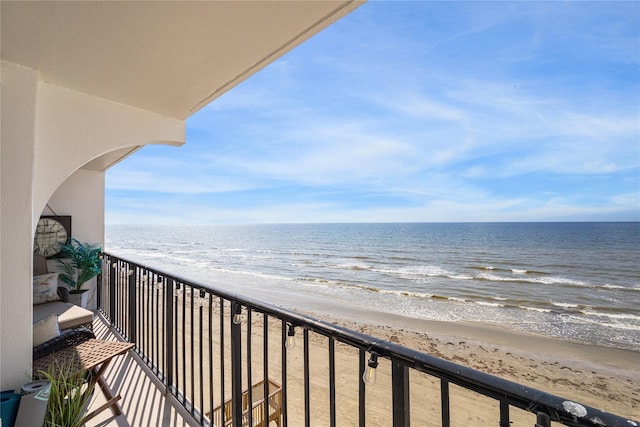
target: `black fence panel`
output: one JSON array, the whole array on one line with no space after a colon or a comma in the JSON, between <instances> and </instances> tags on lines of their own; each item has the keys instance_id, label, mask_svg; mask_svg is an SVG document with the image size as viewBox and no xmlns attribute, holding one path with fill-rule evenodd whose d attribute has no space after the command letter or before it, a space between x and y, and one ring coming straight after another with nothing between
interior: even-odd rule
<instances>
[{"instance_id":1,"label":"black fence panel","mask_svg":"<svg viewBox=\"0 0 640 427\"><path fill-rule=\"evenodd\" d=\"M391 382L387 391L391 403L389 425L404 427L411 425L410 380L413 373L432 376L439 386L439 426L448 427L455 411L465 411L452 404L450 384L472 391L495 401L496 409L495 425L510 426L510 407L531 413L531 426L550 427L551 420L568 426L629 427L640 423L627 419L387 341L272 305L196 282L105 253L99 284L98 310L125 339L137 343L135 351L200 426L238 426L268 425L272 422L285 427L292 424L293 410L290 399L295 398L302 403L295 415L307 425L317 424L315 418L320 417L333 427L340 419L336 391L341 386L336 375L336 346L348 346L359 363L350 378L358 378L356 413L350 415L356 424L367 426L367 383L375 377L379 359L389 362L391 367ZM327 365L322 378L315 377L310 358L311 339L327 343ZM324 406L312 399L311 390L319 382L326 386L328 403ZM302 341L301 366L293 366L295 341ZM301 376L301 396L291 396L291 386L296 378ZM262 342L253 339L262 336Z\"/></svg>"}]
</instances>

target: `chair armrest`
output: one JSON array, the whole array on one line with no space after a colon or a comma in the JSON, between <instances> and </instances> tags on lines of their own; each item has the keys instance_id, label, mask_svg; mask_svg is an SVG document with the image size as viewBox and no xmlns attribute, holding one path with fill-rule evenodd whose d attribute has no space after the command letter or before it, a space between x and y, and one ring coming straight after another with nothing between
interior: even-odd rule
<instances>
[{"instance_id":1,"label":"chair armrest","mask_svg":"<svg viewBox=\"0 0 640 427\"><path fill-rule=\"evenodd\" d=\"M92 331L85 327L78 327L64 330L59 336L37 346L33 348L33 359L34 361L70 346L79 344L90 339L94 339L95 335Z\"/></svg>"},{"instance_id":2,"label":"chair armrest","mask_svg":"<svg viewBox=\"0 0 640 427\"><path fill-rule=\"evenodd\" d=\"M64 302L69 302L69 292L67 288L59 286L57 290L59 296L61 301Z\"/></svg>"}]
</instances>

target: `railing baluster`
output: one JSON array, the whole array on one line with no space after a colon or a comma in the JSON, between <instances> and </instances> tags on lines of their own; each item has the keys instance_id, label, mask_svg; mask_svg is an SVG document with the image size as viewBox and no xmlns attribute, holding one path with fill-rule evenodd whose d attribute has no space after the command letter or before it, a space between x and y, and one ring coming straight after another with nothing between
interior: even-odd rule
<instances>
[{"instance_id":1,"label":"railing baluster","mask_svg":"<svg viewBox=\"0 0 640 427\"><path fill-rule=\"evenodd\" d=\"M115 313L116 307L116 268L113 264L109 256L109 268L110 272L109 281L109 317L110 323L113 327L116 323Z\"/></svg>"},{"instance_id":2,"label":"railing baluster","mask_svg":"<svg viewBox=\"0 0 640 427\"><path fill-rule=\"evenodd\" d=\"M156 336L154 325L157 325L157 320L156 316L159 310L155 296L155 289L150 284L149 272L141 268L143 272L141 279L141 284L145 290L144 292L147 296L147 308L149 312L147 327L147 333L149 338L148 345L149 350L148 363L153 371L155 371L154 367L154 363L157 359L157 355L155 351L156 347L155 334Z\"/></svg>"},{"instance_id":3,"label":"railing baluster","mask_svg":"<svg viewBox=\"0 0 640 427\"><path fill-rule=\"evenodd\" d=\"M248 396L248 402L253 402L252 383L252 332L252 313L251 308L247 308L247 331L246 344L247 348L246 352L247 372ZM253 411L250 409L248 412L248 425L253 427Z\"/></svg>"},{"instance_id":4,"label":"railing baluster","mask_svg":"<svg viewBox=\"0 0 640 427\"><path fill-rule=\"evenodd\" d=\"M179 301L180 283L176 281L175 286L176 295L171 295L175 302L174 311L174 360L175 364L174 367L175 379L174 383L175 385L174 396L179 397L180 381L180 373L179 368L180 364L179 343L179 329L180 331L179 314L180 310Z\"/></svg>"},{"instance_id":5,"label":"railing baluster","mask_svg":"<svg viewBox=\"0 0 640 427\"><path fill-rule=\"evenodd\" d=\"M121 276L124 272L124 277L120 277L120 284L119 288L120 292L121 304L119 310L123 319L123 325L122 332L126 339L129 339L130 319L128 309L129 307L130 295L128 287L128 267L126 263L121 263Z\"/></svg>"},{"instance_id":6,"label":"railing baluster","mask_svg":"<svg viewBox=\"0 0 640 427\"><path fill-rule=\"evenodd\" d=\"M101 268L100 272L96 278L96 287L95 291L96 297L96 308L99 310L102 305L102 296L103 282L102 284L103 276L102 271L104 271L104 264L105 263L101 262ZM102 255L100 255L100 259L102 260Z\"/></svg>"},{"instance_id":7,"label":"railing baluster","mask_svg":"<svg viewBox=\"0 0 640 427\"><path fill-rule=\"evenodd\" d=\"M143 359L148 365L153 359L153 339L150 327L151 327L152 323L153 310L151 309L152 297L152 293L150 293L147 285L143 268L138 267L138 279L136 288L140 298L144 301L143 305L145 305L142 317L144 320L144 324L139 326L138 339L140 339L141 333L144 334L145 342L145 356Z\"/></svg>"},{"instance_id":8,"label":"railing baluster","mask_svg":"<svg viewBox=\"0 0 640 427\"><path fill-rule=\"evenodd\" d=\"M335 395L336 391L335 386L335 343L333 338L329 336L329 384L330 424L331 427L335 427L336 423L336 408Z\"/></svg>"},{"instance_id":9,"label":"railing baluster","mask_svg":"<svg viewBox=\"0 0 640 427\"><path fill-rule=\"evenodd\" d=\"M162 310L161 321L159 324L166 328L166 320L167 316L166 307L166 284L162 283L162 285L158 284L159 288L160 297L159 302L162 306ZM167 342L168 332L165 328L161 335L160 346L162 358L162 364L158 363L158 367L166 366L167 354L167 349L168 345ZM158 277L158 282L164 281L162 277ZM166 385L166 374L163 374L164 382Z\"/></svg>"},{"instance_id":10,"label":"railing baluster","mask_svg":"<svg viewBox=\"0 0 640 427\"><path fill-rule=\"evenodd\" d=\"M510 420L509 407L508 403L502 400L499 402L500 414L500 419L499 426L502 427L509 427L511 424Z\"/></svg>"},{"instance_id":11,"label":"railing baluster","mask_svg":"<svg viewBox=\"0 0 640 427\"><path fill-rule=\"evenodd\" d=\"M151 285L151 291L153 292L154 298L152 305L155 309L155 325L164 325L161 323L160 314L162 307L160 301L160 293L159 289L155 285L156 281L154 276L153 285ZM154 335L154 356L155 366L157 367L156 374L160 365L160 353L159 349L160 335L160 331L156 328L152 328L152 331L155 331ZM148 278L152 274L148 271L147 276Z\"/></svg>"},{"instance_id":12,"label":"railing baluster","mask_svg":"<svg viewBox=\"0 0 640 427\"><path fill-rule=\"evenodd\" d=\"M166 336L165 359L166 360L165 364L167 371L165 377L166 392L168 393L171 387L174 383L173 379L174 377L173 365L174 361L173 355L174 355L174 312L173 308L174 304L173 300L174 296L173 283L173 279L167 278L164 286L165 296L165 307L166 312L165 321L165 332L164 336Z\"/></svg>"},{"instance_id":13,"label":"railing baluster","mask_svg":"<svg viewBox=\"0 0 640 427\"><path fill-rule=\"evenodd\" d=\"M137 280L139 279L140 269L133 265L129 273L129 280L130 284L133 277L134 281L133 287L130 286L129 291L135 293L137 301L137 305L135 315L135 334L135 340L131 340L137 343L138 349L142 359L145 363L149 361L146 355L147 351L147 337L145 334L145 329L149 323L145 321L147 314L145 307L145 296L143 290L139 286Z\"/></svg>"},{"instance_id":14,"label":"railing baluster","mask_svg":"<svg viewBox=\"0 0 640 427\"><path fill-rule=\"evenodd\" d=\"M535 426L536 427L551 427L551 422L550 417L546 413L538 412L536 417L537 419ZM633 422L635 423L628 422L628 424L633 425L638 423Z\"/></svg>"},{"instance_id":15,"label":"railing baluster","mask_svg":"<svg viewBox=\"0 0 640 427\"><path fill-rule=\"evenodd\" d=\"M186 338L186 311L187 313L186 304L186 296L187 286L185 283L181 283L182 295L182 317L180 326L177 330L181 332L182 338L182 376L183 374L182 383L183 390L182 397L182 403L186 408L187 396L187 367L186 363L187 359L186 354L187 345Z\"/></svg>"},{"instance_id":16,"label":"railing baluster","mask_svg":"<svg viewBox=\"0 0 640 427\"><path fill-rule=\"evenodd\" d=\"M304 340L304 394L305 416L305 426L310 427L310 392L309 369L309 331L305 328L303 332Z\"/></svg>"},{"instance_id":17,"label":"railing baluster","mask_svg":"<svg viewBox=\"0 0 640 427\"><path fill-rule=\"evenodd\" d=\"M287 400L287 353L288 349L286 348L287 332L287 322L283 319L281 324L282 326L281 340L282 370L282 376L281 380L282 384L282 395L283 399L282 403L283 411L283 426L288 427Z\"/></svg>"},{"instance_id":18,"label":"railing baluster","mask_svg":"<svg viewBox=\"0 0 640 427\"><path fill-rule=\"evenodd\" d=\"M129 320L128 340L131 342L137 342L137 329L137 312L136 308L137 303L136 282L136 267L132 268L129 264L128 277L128 284L129 300L127 306L129 310L128 314Z\"/></svg>"},{"instance_id":19,"label":"railing baluster","mask_svg":"<svg viewBox=\"0 0 640 427\"><path fill-rule=\"evenodd\" d=\"M162 306L162 311L159 324L164 328L166 328L167 320L166 322L167 314L166 296L167 289L166 284L162 277L158 277L159 304ZM158 367L166 366L168 343L167 345L168 331L165 329L163 329L159 340L159 352L161 356L162 360L161 365L159 362ZM165 378L165 385L166 383L166 374L163 373L162 377Z\"/></svg>"},{"instance_id":20,"label":"railing baluster","mask_svg":"<svg viewBox=\"0 0 640 427\"><path fill-rule=\"evenodd\" d=\"M144 276L141 267L140 270L140 279L138 289L143 289L143 296L146 297L146 332L145 336L146 340L145 348L147 348L151 356L151 359L147 356L146 361L154 360L153 349L153 334L151 326L152 326L153 313L158 311L152 309L153 299L153 292L150 291L148 281L148 274L145 272ZM143 280L143 276L147 278L147 280Z\"/></svg>"},{"instance_id":21,"label":"railing baluster","mask_svg":"<svg viewBox=\"0 0 640 427\"><path fill-rule=\"evenodd\" d=\"M441 379L441 409L442 423L442 427L450 427L450 411L449 388L449 383L446 379Z\"/></svg>"},{"instance_id":22,"label":"railing baluster","mask_svg":"<svg viewBox=\"0 0 640 427\"><path fill-rule=\"evenodd\" d=\"M199 314L199 379L200 377L199 386L199 394L200 400L199 402L200 416L199 420L202 425L203 420L204 410L204 386L203 382L204 376L203 343L203 310L201 302L204 296L203 293L205 291L201 291L199 298L199 308L198 306ZM191 379L194 381L194 378Z\"/></svg>"},{"instance_id":23,"label":"railing baluster","mask_svg":"<svg viewBox=\"0 0 640 427\"><path fill-rule=\"evenodd\" d=\"M241 349L242 345L241 340L241 326L233 321L233 317L237 309L237 302L231 301L230 319L231 351L232 385L232 403L233 425L235 427L242 427L242 414L243 410L242 405L242 359Z\"/></svg>"},{"instance_id":24,"label":"railing baluster","mask_svg":"<svg viewBox=\"0 0 640 427\"><path fill-rule=\"evenodd\" d=\"M195 365L194 332L195 334L194 327L195 289L190 285L190 324L188 329L189 333L190 343L190 365L191 383L189 399L188 400L192 402L191 409L191 415L194 416L195 402ZM183 334L186 335L186 329L187 328L183 329Z\"/></svg>"},{"instance_id":25,"label":"railing baluster","mask_svg":"<svg viewBox=\"0 0 640 427\"><path fill-rule=\"evenodd\" d=\"M221 378L220 385L221 390L220 399L220 405L223 406L225 401L225 365L224 361L225 357L224 322L224 301L221 296L219 299L219 316L220 344L220 374ZM222 409L223 425L226 412L224 406Z\"/></svg>"},{"instance_id":26,"label":"railing baluster","mask_svg":"<svg viewBox=\"0 0 640 427\"><path fill-rule=\"evenodd\" d=\"M122 276L124 267L122 262L118 262L118 276L117 280L118 285L117 289L119 301L116 308L120 322L121 327L119 330L126 338L128 326L128 320L126 316L126 312L124 308L128 308L128 300L125 287L123 285L123 281Z\"/></svg>"},{"instance_id":27,"label":"railing baluster","mask_svg":"<svg viewBox=\"0 0 640 427\"><path fill-rule=\"evenodd\" d=\"M148 310L144 303L148 303L144 290L144 284L141 283L141 269L136 266L134 266L132 277L135 277L135 282L133 288L134 291L138 300L138 306L135 323L136 323L136 338L134 342L139 343L138 345L142 360L148 363L149 359L147 354L148 346L148 336L146 333L149 324L148 319Z\"/></svg>"},{"instance_id":28,"label":"railing baluster","mask_svg":"<svg viewBox=\"0 0 640 427\"><path fill-rule=\"evenodd\" d=\"M366 427L365 407L366 409L366 398L365 394L366 388L362 376L366 368L366 353L364 349L359 349L359 370L357 374L358 381L359 387L359 427Z\"/></svg>"},{"instance_id":29,"label":"railing baluster","mask_svg":"<svg viewBox=\"0 0 640 427\"><path fill-rule=\"evenodd\" d=\"M214 396L213 356L213 312L213 294L209 292L208 295L208 325L209 335L208 339L209 359L209 401L210 421L211 419L210 425L213 425Z\"/></svg>"},{"instance_id":30,"label":"railing baluster","mask_svg":"<svg viewBox=\"0 0 640 427\"><path fill-rule=\"evenodd\" d=\"M263 403L264 415L268 420L269 408L268 402L269 388L269 363L268 352L269 346L268 339L269 335L268 326L268 315L266 313L263 317L264 321L263 346L263 371L264 377L263 390L264 401ZM248 386L251 388L251 385Z\"/></svg>"},{"instance_id":31,"label":"railing baluster","mask_svg":"<svg viewBox=\"0 0 640 427\"><path fill-rule=\"evenodd\" d=\"M393 414L393 427L410 427L410 405L409 382L409 372L407 366L397 361L392 359L392 380Z\"/></svg>"}]
</instances>

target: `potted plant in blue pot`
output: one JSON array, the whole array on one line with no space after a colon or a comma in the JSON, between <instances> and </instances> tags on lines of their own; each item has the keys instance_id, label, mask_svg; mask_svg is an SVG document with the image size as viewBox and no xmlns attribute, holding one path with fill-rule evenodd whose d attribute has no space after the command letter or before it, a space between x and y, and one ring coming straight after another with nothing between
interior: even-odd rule
<instances>
[{"instance_id":1,"label":"potted plant in blue pot","mask_svg":"<svg viewBox=\"0 0 640 427\"><path fill-rule=\"evenodd\" d=\"M58 261L62 271L59 275L59 279L69 286L70 302L86 308L88 297L87 289L82 289L82 286L88 281L101 273L101 260L100 258L102 250L98 245L86 243L81 243L75 239L70 239L68 243L62 247L61 253L61 257Z\"/></svg>"}]
</instances>

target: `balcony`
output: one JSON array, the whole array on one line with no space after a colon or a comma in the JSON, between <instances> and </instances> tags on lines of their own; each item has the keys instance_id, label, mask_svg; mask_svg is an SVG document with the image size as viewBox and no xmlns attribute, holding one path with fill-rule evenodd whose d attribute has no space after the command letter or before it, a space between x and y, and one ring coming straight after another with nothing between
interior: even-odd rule
<instances>
[{"instance_id":1,"label":"balcony","mask_svg":"<svg viewBox=\"0 0 640 427\"><path fill-rule=\"evenodd\" d=\"M166 395L161 383L146 369L144 365L136 355L130 353L124 356L117 357L106 370L104 377L111 390L123 397L118 403L123 413L115 418L111 410L107 409L86 423L87 427L108 425L129 426L155 425L160 426L185 426L189 425L185 419L181 406L172 401L170 395ZM95 317L93 328L97 339L121 340L120 336L114 333L110 326L101 315ZM89 408L89 413L105 403L105 399L101 392L96 392Z\"/></svg>"},{"instance_id":2,"label":"balcony","mask_svg":"<svg viewBox=\"0 0 640 427\"><path fill-rule=\"evenodd\" d=\"M105 339L121 339L136 343L135 352L113 362L107 375L108 386L123 396L121 403L124 414L118 417L117 425L251 425L308 426L312 425L409 426L494 425L551 426L551 421L573 426L630 426L638 423L414 350L307 316L266 304L224 290L214 289L105 253L98 303L100 315L95 323L96 336ZM106 411L87 425L104 425L112 414Z\"/></svg>"}]
</instances>

